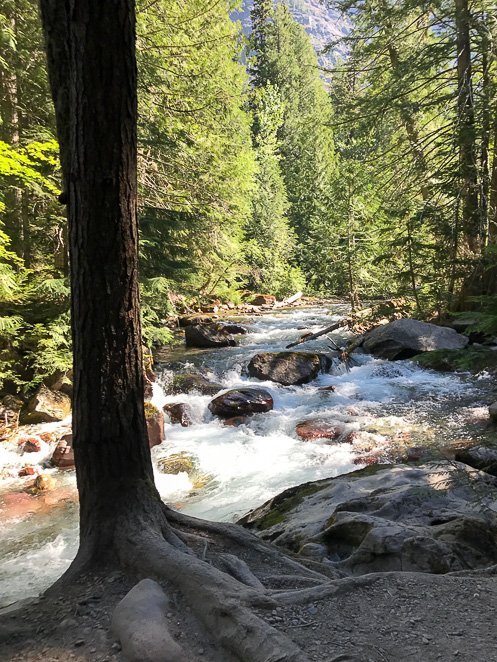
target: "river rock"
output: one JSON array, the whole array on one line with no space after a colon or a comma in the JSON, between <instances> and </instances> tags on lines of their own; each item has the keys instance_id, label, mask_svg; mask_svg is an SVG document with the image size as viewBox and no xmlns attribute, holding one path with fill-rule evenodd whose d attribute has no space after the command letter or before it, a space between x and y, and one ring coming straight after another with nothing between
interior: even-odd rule
<instances>
[{"instance_id":1,"label":"river rock","mask_svg":"<svg viewBox=\"0 0 497 662\"><path fill-rule=\"evenodd\" d=\"M213 325L190 325L185 328L185 343L187 347L200 348L215 348L231 346L236 346L237 342L232 336L221 328Z\"/></svg>"},{"instance_id":2,"label":"river rock","mask_svg":"<svg viewBox=\"0 0 497 662\"><path fill-rule=\"evenodd\" d=\"M237 427L241 425L246 424L248 420L248 416L233 416L235 417L228 418L223 421L223 425L229 427Z\"/></svg>"},{"instance_id":3,"label":"river rock","mask_svg":"<svg viewBox=\"0 0 497 662\"><path fill-rule=\"evenodd\" d=\"M36 475L36 469L32 466L25 466L19 470L18 475L20 477L25 477L32 476Z\"/></svg>"},{"instance_id":4,"label":"river rock","mask_svg":"<svg viewBox=\"0 0 497 662\"><path fill-rule=\"evenodd\" d=\"M152 579L142 579L119 603L112 614L111 631L121 644L123 657L126 662L189 662L183 650L170 634L166 615L170 608L170 603L160 585Z\"/></svg>"},{"instance_id":5,"label":"river rock","mask_svg":"<svg viewBox=\"0 0 497 662\"><path fill-rule=\"evenodd\" d=\"M163 409L168 415L172 424L179 424L184 427L187 427L191 425L193 421L193 413L189 404L185 403L169 403L164 405Z\"/></svg>"},{"instance_id":6,"label":"river rock","mask_svg":"<svg viewBox=\"0 0 497 662\"><path fill-rule=\"evenodd\" d=\"M456 451L454 456L456 461L462 462L476 469L480 470L497 477L497 448L481 446L482 445L465 448L461 448Z\"/></svg>"},{"instance_id":7,"label":"river rock","mask_svg":"<svg viewBox=\"0 0 497 662\"><path fill-rule=\"evenodd\" d=\"M258 294L252 301L252 305L257 306L270 305L274 305L276 302L276 297L273 295L262 294Z\"/></svg>"},{"instance_id":8,"label":"river rock","mask_svg":"<svg viewBox=\"0 0 497 662\"><path fill-rule=\"evenodd\" d=\"M208 408L213 414L223 418L231 418L235 416L242 416L250 414L270 411L273 407L273 398L268 390L260 388L242 388L238 389L234 389L220 395L209 403Z\"/></svg>"},{"instance_id":9,"label":"river rock","mask_svg":"<svg viewBox=\"0 0 497 662\"><path fill-rule=\"evenodd\" d=\"M38 493L54 489L56 485L55 479L51 476L47 474L42 474L37 476L34 482L34 486L33 487L34 491Z\"/></svg>"},{"instance_id":10,"label":"river rock","mask_svg":"<svg viewBox=\"0 0 497 662\"><path fill-rule=\"evenodd\" d=\"M376 327L364 335L362 346L365 350L381 358L393 360L410 358L420 353L441 350L461 349L467 346L469 339L452 329L412 319L404 318Z\"/></svg>"},{"instance_id":11,"label":"river rock","mask_svg":"<svg viewBox=\"0 0 497 662\"><path fill-rule=\"evenodd\" d=\"M489 415L492 421L497 422L497 401L496 401L489 406L488 411L489 411Z\"/></svg>"},{"instance_id":12,"label":"river rock","mask_svg":"<svg viewBox=\"0 0 497 662\"><path fill-rule=\"evenodd\" d=\"M157 463L159 469L162 473L175 475L181 473L187 473L189 476L198 470L198 460L192 454L184 452L179 453L175 453L159 459Z\"/></svg>"},{"instance_id":13,"label":"river rock","mask_svg":"<svg viewBox=\"0 0 497 662\"><path fill-rule=\"evenodd\" d=\"M153 386L152 382L149 381L145 375L144 378L144 401L147 402L151 401L153 397Z\"/></svg>"},{"instance_id":14,"label":"river rock","mask_svg":"<svg viewBox=\"0 0 497 662\"><path fill-rule=\"evenodd\" d=\"M50 422L61 421L69 415L71 411L71 399L65 394L58 391L52 391L42 384L21 410L20 415L20 424L36 424Z\"/></svg>"},{"instance_id":15,"label":"river rock","mask_svg":"<svg viewBox=\"0 0 497 662\"><path fill-rule=\"evenodd\" d=\"M497 479L458 462L438 461L416 467L379 465L371 466L348 475L308 483L285 491L251 512L239 522L245 526L253 529L263 538L297 553L309 542L327 546L327 562L344 575L359 575L373 572L402 571L441 573L490 566L497 562L497 513L489 508L497 500Z\"/></svg>"},{"instance_id":16,"label":"river rock","mask_svg":"<svg viewBox=\"0 0 497 662\"><path fill-rule=\"evenodd\" d=\"M305 441L312 441L318 439L336 440L341 436L344 431L344 426L340 425L335 422L315 419L302 421L296 425L296 432L299 437Z\"/></svg>"},{"instance_id":17,"label":"river rock","mask_svg":"<svg viewBox=\"0 0 497 662\"><path fill-rule=\"evenodd\" d=\"M42 444L40 439L36 437L26 437L28 438L23 438L19 441L19 445L22 449L22 453L36 453L40 452L42 448Z\"/></svg>"},{"instance_id":18,"label":"river rock","mask_svg":"<svg viewBox=\"0 0 497 662\"><path fill-rule=\"evenodd\" d=\"M61 468L71 468L75 466L74 455L72 444L73 435L70 433L63 436L58 443L52 455L51 462L54 466Z\"/></svg>"},{"instance_id":19,"label":"river rock","mask_svg":"<svg viewBox=\"0 0 497 662\"><path fill-rule=\"evenodd\" d=\"M186 473L191 481L193 489L200 489L204 487L213 480L213 476L205 473L200 470L198 459L191 454L184 452L180 452L165 457L158 460L158 467L161 472L167 474L176 475L180 473Z\"/></svg>"},{"instance_id":20,"label":"river rock","mask_svg":"<svg viewBox=\"0 0 497 662\"><path fill-rule=\"evenodd\" d=\"M246 335L249 331L243 326L238 324L232 323L224 323L221 328L227 333L234 335Z\"/></svg>"},{"instance_id":21,"label":"river rock","mask_svg":"<svg viewBox=\"0 0 497 662\"><path fill-rule=\"evenodd\" d=\"M321 371L329 370L332 364L332 359L322 354L318 354L302 352L264 352L255 355L248 364L248 375L263 380L270 380L286 386L303 384L314 380Z\"/></svg>"},{"instance_id":22,"label":"river rock","mask_svg":"<svg viewBox=\"0 0 497 662\"><path fill-rule=\"evenodd\" d=\"M225 388L222 384L209 381L205 376L197 373L184 373L175 375L170 385L166 388L167 392L174 395L184 393L197 392L203 395L214 395Z\"/></svg>"},{"instance_id":23,"label":"river rock","mask_svg":"<svg viewBox=\"0 0 497 662\"><path fill-rule=\"evenodd\" d=\"M164 428L164 414L150 402L145 402L145 414L147 429L149 445L150 448L161 444L165 437Z\"/></svg>"}]
</instances>

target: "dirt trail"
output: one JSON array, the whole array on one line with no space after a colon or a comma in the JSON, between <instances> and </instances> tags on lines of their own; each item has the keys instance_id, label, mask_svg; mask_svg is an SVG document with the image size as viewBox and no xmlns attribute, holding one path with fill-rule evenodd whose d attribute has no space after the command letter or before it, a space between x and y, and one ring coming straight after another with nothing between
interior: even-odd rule
<instances>
[{"instance_id":1,"label":"dirt trail","mask_svg":"<svg viewBox=\"0 0 497 662\"><path fill-rule=\"evenodd\" d=\"M478 660L497 661L497 632L495 626L497 603L497 578L476 574L468 576L414 574L397 572L360 577L356 586L347 586L342 593L302 605L282 606L266 611L258 610L258 614L274 627L290 636L312 660L327 662L349 661L376 662L409 660L424 661ZM45 662L74 660L78 662L121 662L120 646L113 639L109 627L113 608L134 583L119 573L86 577L60 594L39 599L16 612L0 614L0 662ZM171 633L181 644L191 661L232 662L233 658L220 648L193 616L190 607L183 603L181 596L165 585L174 606L168 615ZM281 570L276 557L270 559L248 551L242 556L262 581L280 574ZM231 551L241 555L240 546L234 545L230 551L224 545L222 552ZM288 589L302 587L298 579ZM216 550L211 557L213 561L220 550Z\"/></svg>"}]
</instances>

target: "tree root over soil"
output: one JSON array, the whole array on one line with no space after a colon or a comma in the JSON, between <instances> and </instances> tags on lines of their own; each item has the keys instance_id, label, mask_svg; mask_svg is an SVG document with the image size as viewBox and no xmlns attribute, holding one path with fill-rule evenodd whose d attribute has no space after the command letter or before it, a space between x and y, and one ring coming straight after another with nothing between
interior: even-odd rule
<instances>
[{"instance_id":1,"label":"tree root over soil","mask_svg":"<svg viewBox=\"0 0 497 662\"><path fill-rule=\"evenodd\" d=\"M113 548L112 563L137 579L152 578L177 591L217 645L237 659L246 662L305 662L309 659L293 640L266 621L264 611L269 617L275 608L313 602L370 582L367 578L330 580L328 569L313 561L311 569L237 525L204 521L174 511L149 495L147 506L123 507L119 509L120 515L113 522L111 544ZM82 544L73 564L57 584L61 585L101 564L89 545ZM270 588L267 584L279 585L280 589Z\"/></svg>"}]
</instances>

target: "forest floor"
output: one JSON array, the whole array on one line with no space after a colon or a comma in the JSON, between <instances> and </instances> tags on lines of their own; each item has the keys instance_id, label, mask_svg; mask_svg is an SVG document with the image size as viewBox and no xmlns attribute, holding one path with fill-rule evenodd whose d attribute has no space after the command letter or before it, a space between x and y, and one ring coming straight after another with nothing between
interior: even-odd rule
<instances>
[{"instance_id":1,"label":"forest floor","mask_svg":"<svg viewBox=\"0 0 497 662\"><path fill-rule=\"evenodd\" d=\"M317 600L303 605L282 606L269 611L257 610L258 615L294 640L310 660L329 662L347 661L376 662L409 660L422 661L440 660L497 661L497 631L495 627L497 604L497 578L485 576L435 575L395 572L375 575L375 580L368 585L358 584L335 596ZM110 623L113 609L134 583L118 571L88 576L56 593L31 601L19 610L0 614L0 661L5 662L65 661L90 662L120 662L122 658L119 645L110 633ZM234 662L234 658L218 647L215 640L196 619L191 608L174 588L164 585L165 590L170 600L171 610L167 615L171 633L182 646L191 662ZM265 556L234 543L229 546L210 536L211 547L206 559L216 565L219 552L231 552L244 559L256 576L263 581L282 572L277 555Z\"/></svg>"}]
</instances>

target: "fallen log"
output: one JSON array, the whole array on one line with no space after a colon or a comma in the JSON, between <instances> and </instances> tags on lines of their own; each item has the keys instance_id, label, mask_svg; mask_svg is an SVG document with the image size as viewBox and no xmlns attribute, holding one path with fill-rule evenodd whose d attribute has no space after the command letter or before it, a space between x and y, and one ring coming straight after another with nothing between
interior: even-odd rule
<instances>
[{"instance_id":1,"label":"fallen log","mask_svg":"<svg viewBox=\"0 0 497 662\"><path fill-rule=\"evenodd\" d=\"M297 341L291 343L286 346L286 349L289 349L299 345L316 339L340 328L348 325L351 321L347 318L343 318L322 330L318 332L310 334L306 334Z\"/></svg>"},{"instance_id":2,"label":"fallen log","mask_svg":"<svg viewBox=\"0 0 497 662\"><path fill-rule=\"evenodd\" d=\"M303 292L300 291L295 294L283 300L283 303L286 304L291 304L298 300L303 296Z\"/></svg>"}]
</instances>

